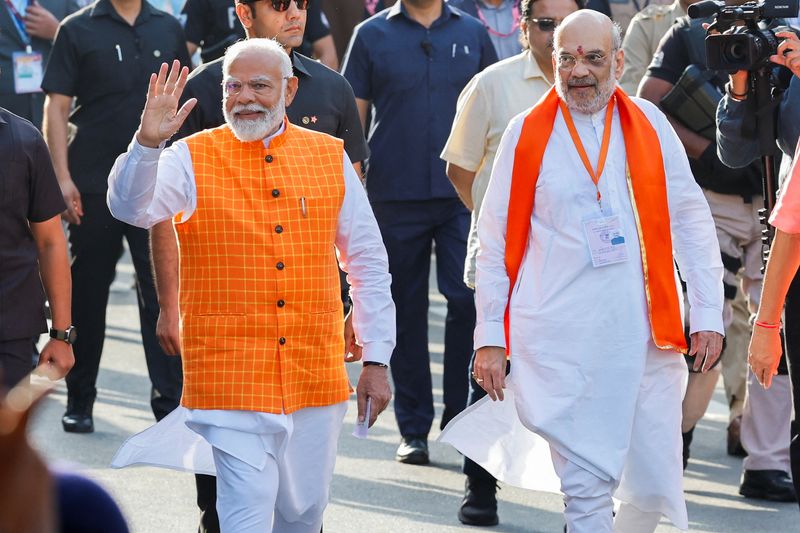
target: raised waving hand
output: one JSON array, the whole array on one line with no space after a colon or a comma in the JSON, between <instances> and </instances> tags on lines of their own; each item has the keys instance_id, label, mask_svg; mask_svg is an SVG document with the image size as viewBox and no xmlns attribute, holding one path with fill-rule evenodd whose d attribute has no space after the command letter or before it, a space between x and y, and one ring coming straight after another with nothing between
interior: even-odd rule
<instances>
[{"instance_id":1,"label":"raised waving hand","mask_svg":"<svg viewBox=\"0 0 800 533\"><path fill-rule=\"evenodd\" d=\"M143 111L139 128L136 134L137 141L143 146L155 148L175 134L197 102L195 98L190 99L178 109L180 98L186 83L189 71L188 67L181 67L180 62L176 59L170 68L166 62L162 64L158 73L151 74L145 107Z\"/></svg>"}]
</instances>

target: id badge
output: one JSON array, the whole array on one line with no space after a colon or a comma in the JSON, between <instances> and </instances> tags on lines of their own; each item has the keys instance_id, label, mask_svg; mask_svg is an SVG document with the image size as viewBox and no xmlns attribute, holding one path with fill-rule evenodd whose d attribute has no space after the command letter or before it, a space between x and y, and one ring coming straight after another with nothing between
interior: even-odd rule
<instances>
[{"instance_id":1,"label":"id badge","mask_svg":"<svg viewBox=\"0 0 800 533\"><path fill-rule=\"evenodd\" d=\"M12 57L15 92L18 94L41 92L41 86L43 79L43 57L41 53L23 51L25 52L13 52Z\"/></svg>"},{"instance_id":2,"label":"id badge","mask_svg":"<svg viewBox=\"0 0 800 533\"><path fill-rule=\"evenodd\" d=\"M593 266L597 268L627 261L628 257L625 238L618 214L596 218L588 219L583 222Z\"/></svg>"}]
</instances>

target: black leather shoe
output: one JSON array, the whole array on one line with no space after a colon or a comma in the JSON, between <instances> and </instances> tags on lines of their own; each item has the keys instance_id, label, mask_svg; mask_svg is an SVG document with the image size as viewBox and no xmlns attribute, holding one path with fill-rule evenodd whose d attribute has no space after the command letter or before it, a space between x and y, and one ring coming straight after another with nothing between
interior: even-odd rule
<instances>
[{"instance_id":1,"label":"black leather shoe","mask_svg":"<svg viewBox=\"0 0 800 533\"><path fill-rule=\"evenodd\" d=\"M682 433L683 445L683 471L687 468L690 455L690 448L693 438L693 432L696 427L692 427L689 431Z\"/></svg>"},{"instance_id":2,"label":"black leather shoe","mask_svg":"<svg viewBox=\"0 0 800 533\"><path fill-rule=\"evenodd\" d=\"M79 433L92 433L94 429L92 414L93 402L87 404L84 402L79 402L75 400L68 399L67 409L62 418L62 424L64 432Z\"/></svg>"},{"instance_id":3,"label":"black leather shoe","mask_svg":"<svg viewBox=\"0 0 800 533\"><path fill-rule=\"evenodd\" d=\"M494 480L490 481L474 478L467 477L466 483L465 494L460 508L458 512L458 518L460 522L466 525L479 526L493 526L499 524L499 518L497 512L497 505L496 494L497 486Z\"/></svg>"},{"instance_id":4,"label":"black leather shoe","mask_svg":"<svg viewBox=\"0 0 800 533\"><path fill-rule=\"evenodd\" d=\"M740 486L739 493L747 498L761 499L765 500L783 502L797 502L797 496L790 478L787 473L779 470L745 470L743 474L742 482Z\"/></svg>"},{"instance_id":5,"label":"black leather shoe","mask_svg":"<svg viewBox=\"0 0 800 533\"><path fill-rule=\"evenodd\" d=\"M426 436L403 436L396 453L396 461L407 464L422 465L429 463L429 456Z\"/></svg>"}]
</instances>

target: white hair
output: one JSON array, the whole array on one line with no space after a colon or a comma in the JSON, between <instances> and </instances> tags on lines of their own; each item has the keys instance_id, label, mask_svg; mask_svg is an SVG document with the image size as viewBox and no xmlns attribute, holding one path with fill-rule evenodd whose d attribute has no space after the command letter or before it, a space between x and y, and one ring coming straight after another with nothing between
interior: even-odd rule
<instances>
[{"instance_id":1,"label":"white hair","mask_svg":"<svg viewBox=\"0 0 800 533\"><path fill-rule=\"evenodd\" d=\"M251 38L239 41L232 45L226 50L223 61L223 75L226 79L229 74L230 68L233 62L243 54L251 51L267 55L272 55L279 63L282 78L293 76L293 72L290 58L284 49L276 40L263 38Z\"/></svg>"}]
</instances>

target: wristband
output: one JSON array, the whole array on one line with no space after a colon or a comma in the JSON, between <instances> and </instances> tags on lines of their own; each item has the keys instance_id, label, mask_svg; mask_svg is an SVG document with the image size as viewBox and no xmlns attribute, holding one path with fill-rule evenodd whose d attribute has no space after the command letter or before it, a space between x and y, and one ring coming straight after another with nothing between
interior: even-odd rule
<instances>
[{"instance_id":1,"label":"wristband","mask_svg":"<svg viewBox=\"0 0 800 533\"><path fill-rule=\"evenodd\" d=\"M388 368L388 365L377 361L363 361L362 365L365 367L368 366L378 366L384 368Z\"/></svg>"},{"instance_id":2,"label":"wristband","mask_svg":"<svg viewBox=\"0 0 800 533\"><path fill-rule=\"evenodd\" d=\"M761 327L767 329L780 329L781 325L780 321L779 323L772 324L756 320L754 323L755 326Z\"/></svg>"},{"instance_id":3,"label":"wristband","mask_svg":"<svg viewBox=\"0 0 800 533\"><path fill-rule=\"evenodd\" d=\"M726 88L728 94L734 99L738 101L741 101L747 98L748 93L746 90L746 92L742 94L738 94L734 92L733 91L732 85L729 81L729 83L727 83L725 88Z\"/></svg>"}]
</instances>

